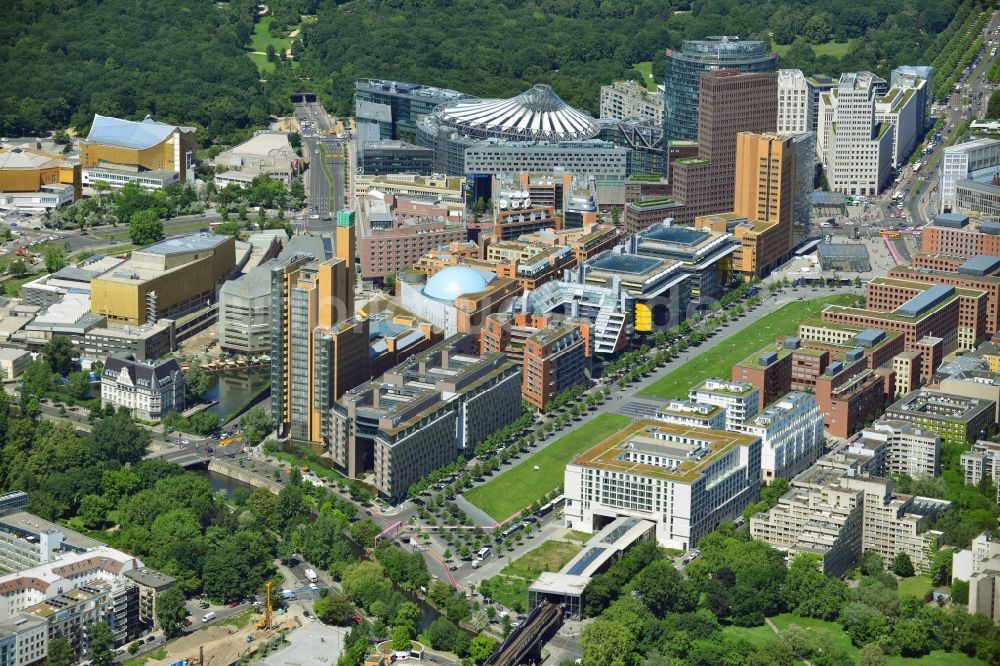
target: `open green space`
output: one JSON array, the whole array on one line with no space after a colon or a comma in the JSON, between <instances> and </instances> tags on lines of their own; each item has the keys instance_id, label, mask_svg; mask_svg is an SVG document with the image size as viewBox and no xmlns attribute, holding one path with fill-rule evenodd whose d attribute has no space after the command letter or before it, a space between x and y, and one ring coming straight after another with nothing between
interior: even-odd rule
<instances>
[{"instance_id":1,"label":"open green space","mask_svg":"<svg viewBox=\"0 0 1000 666\"><path fill-rule=\"evenodd\" d=\"M837 58L841 58L849 52L852 44L850 41L846 42L837 42L832 40L821 44L810 44L810 46L817 57L826 56L831 56ZM772 49L780 56L785 56L792 45L782 45L774 44Z\"/></svg>"},{"instance_id":2,"label":"open green space","mask_svg":"<svg viewBox=\"0 0 1000 666\"><path fill-rule=\"evenodd\" d=\"M770 640L776 639L777 635L766 625L755 627L727 626L723 628L723 634L726 638L736 640L744 640L756 647L762 647Z\"/></svg>"},{"instance_id":3,"label":"open green space","mask_svg":"<svg viewBox=\"0 0 1000 666\"><path fill-rule=\"evenodd\" d=\"M581 543L584 543L594 536L591 534L579 531L574 531L570 530L562 538L573 541L577 541Z\"/></svg>"},{"instance_id":4,"label":"open green space","mask_svg":"<svg viewBox=\"0 0 1000 666\"><path fill-rule=\"evenodd\" d=\"M909 596L922 598L934 588L928 575L919 575L899 580L898 591L899 597L902 598Z\"/></svg>"},{"instance_id":5,"label":"open green space","mask_svg":"<svg viewBox=\"0 0 1000 666\"><path fill-rule=\"evenodd\" d=\"M631 421L628 417L608 413L600 415L569 433L492 480L465 493L466 499L498 521L506 518L526 508L562 484L566 465L572 458L617 432Z\"/></svg>"},{"instance_id":6,"label":"open green space","mask_svg":"<svg viewBox=\"0 0 1000 666\"><path fill-rule=\"evenodd\" d=\"M713 377L728 379L731 375L731 368L757 350L774 341L777 336L791 335L796 332L799 322L805 319L815 317L829 304L846 305L855 302L857 295L839 294L816 299L792 302L767 315L754 324L724 340L708 343L709 349L668 374L642 391L641 395L665 399L686 397L690 388L701 381Z\"/></svg>"},{"instance_id":7,"label":"open green space","mask_svg":"<svg viewBox=\"0 0 1000 666\"><path fill-rule=\"evenodd\" d=\"M534 580L540 573L558 571L583 549L581 545L558 541L548 541L514 561L502 570L502 574L511 575Z\"/></svg>"},{"instance_id":8,"label":"open green space","mask_svg":"<svg viewBox=\"0 0 1000 666\"><path fill-rule=\"evenodd\" d=\"M640 63L636 63L633 67L641 74L643 83L650 92L657 92L657 83L652 75L653 62L642 62Z\"/></svg>"},{"instance_id":9,"label":"open green space","mask_svg":"<svg viewBox=\"0 0 1000 666\"><path fill-rule=\"evenodd\" d=\"M253 51L266 52L267 46L271 46L277 51L287 49L290 47L291 40L287 36L281 37L273 37L269 32L269 27L273 20L272 16L265 16L260 19L255 26L254 32L251 38L251 48Z\"/></svg>"},{"instance_id":10,"label":"open green space","mask_svg":"<svg viewBox=\"0 0 1000 666\"><path fill-rule=\"evenodd\" d=\"M510 609L526 609L528 593L528 588L532 581L520 577L512 576L498 575L483 581L479 588L482 592L504 607Z\"/></svg>"},{"instance_id":11,"label":"open green space","mask_svg":"<svg viewBox=\"0 0 1000 666\"><path fill-rule=\"evenodd\" d=\"M888 656L886 662L887 666L983 666L984 662L976 658L967 656L963 653L957 652L947 652L939 650L935 650L924 656L919 658L909 658L898 656Z\"/></svg>"},{"instance_id":12,"label":"open green space","mask_svg":"<svg viewBox=\"0 0 1000 666\"><path fill-rule=\"evenodd\" d=\"M815 638L824 633L828 636L833 646L848 653L855 658L858 650L853 646L849 637L840 624L811 618L800 617L791 613L783 613L770 619L780 631L784 631L794 624L806 630Z\"/></svg>"}]
</instances>

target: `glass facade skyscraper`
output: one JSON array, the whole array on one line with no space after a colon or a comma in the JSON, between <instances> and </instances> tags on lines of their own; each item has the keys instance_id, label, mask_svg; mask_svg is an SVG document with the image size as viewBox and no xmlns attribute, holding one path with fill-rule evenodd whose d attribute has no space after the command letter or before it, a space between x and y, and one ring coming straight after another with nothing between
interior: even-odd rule
<instances>
[{"instance_id":1,"label":"glass facade skyscraper","mask_svg":"<svg viewBox=\"0 0 1000 666\"><path fill-rule=\"evenodd\" d=\"M704 73L715 70L732 69L744 72L773 72L777 70L777 57L769 50L768 43L761 41L741 41L737 36L713 36L700 40L685 40L680 51L667 50L664 101L664 141L689 140L698 140L699 80Z\"/></svg>"}]
</instances>

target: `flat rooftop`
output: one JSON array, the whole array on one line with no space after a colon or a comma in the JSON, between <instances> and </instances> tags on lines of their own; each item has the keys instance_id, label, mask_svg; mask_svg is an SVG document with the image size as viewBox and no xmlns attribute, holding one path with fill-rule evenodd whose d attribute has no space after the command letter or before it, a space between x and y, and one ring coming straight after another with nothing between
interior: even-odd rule
<instances>
[{"instance_id":1,"label":"flat rooftop","mask_svg":"<svg viewBox=\"0 0 1000 666\"><path fill-rule=\"evenodd\" d=\"M573 460L571 464L589 468L661 479L688 484L695 482L705 468L722 456L742 445L750 445L757 437L742 434L644 419L634 422ZM638 462L634 459L637 454L673 461L670 466Z\"/></svg>"},{"instance_id":2,"label":"flat rooftop","mask_svg":"<svg viewBox=\"0 0 1000 666\"><path fill-rule=\"evenodd\" d=\"M661 226L642 235L643 240L650 240L679 245L692 246L697 245L712 237L714 235L707 231L699 229L684 227L667 227Z\"/></svg>"},{"instance_id":3,"label":"flat rooftop","mask_svg":"<svg viewBox=\"0 0 1000 666\"><path fill-rule=\"evenodd\" d=\"M83 551L99 547L105 544L65 527L51 522L32 514L25 512L18 512L0 518L0 529L9 528L28 534L39 534L55 530L63 533L63 546L76 550Z\"/></svg>"},{"instance_id":4,"label":"flat rooftop","mask_svg":"<svg viewBox=\"0 0 1000 666\"><path fill-rule=\"evenodd\" d=\"M202 233L183 237L170 239L142 248L136 252L170 255L214 249L228 240L227 236L214 234Z\"/></svg>"},{"instance_id":5,"label":"flat rooftop","mask_svg":"<svg viewBox=\"0 0 1000 666\"><path fill-rule=\"evenodd\" d=\"M924 389L919 389L908 394L887 408L886 412L904 413L916 416L924 416L931 419L940 419L962 421L968 421L985 410L992 412L995 408L992 401L962 396Z\"/></svg>"}]
</instances>

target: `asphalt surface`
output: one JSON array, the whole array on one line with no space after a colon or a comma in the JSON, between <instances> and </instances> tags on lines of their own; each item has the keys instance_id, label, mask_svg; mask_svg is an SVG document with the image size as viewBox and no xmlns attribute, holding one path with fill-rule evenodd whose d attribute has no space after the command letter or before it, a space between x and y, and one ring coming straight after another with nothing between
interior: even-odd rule
<instances>
[{"instance_id":1,"label":"asphalt surface","mask_svg":"<svg viewBox=\"0 0 1000 666\"><path fill-rule=\"evenodd\" d=\"M329 134L333 126L332 120L319 103L305 103L295 105L295 117L300 124L304 155L309 164L304 180L307 196L308 208L298 223L303 230L328 231L332 229L332 218L336 211L348 205L345 193L345 161L348 156L348 141Z\"/></svg>"}]
</instances>

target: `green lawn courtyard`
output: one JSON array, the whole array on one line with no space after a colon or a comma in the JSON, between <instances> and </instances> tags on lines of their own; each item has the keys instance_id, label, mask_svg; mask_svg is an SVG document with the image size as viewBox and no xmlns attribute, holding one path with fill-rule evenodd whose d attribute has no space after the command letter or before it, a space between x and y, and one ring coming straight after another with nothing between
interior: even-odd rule
<instances>
[{"instance_id":1,"label":"green lawn courtyard","mask_svg":"<svg viewBox=\"0 0 1000 666\"><path fill-rule=\"evenodd\" d=\"M580 426L490 481L463 494L466 499L495 519L501 521L524 509L563 484L565 465L574 457L614 434L632 421L628 417L605 413Z\"/></svg>"},{"instance_id":2,"label":"green lawn courtyard","mask_svg":"<svg viewBox=\"0 0 1000 666\"><path fill-rule=\"evenodd\" d=\"M800 321L817 316L827 304L848 305L856 299L856 295L840 294L822 298L792 302L767 315L749 327L725 339L705 341L706 351L681 366L640 392L644 396L663 399L686 398L691 387L704 380L713 377L730 379L733 366L764 346L775 341L775 337L795 334Z\"/></svg>"},{"instance_id":3,"label":"green lawn courtyard","mask_svg":"<svg viewBox=\"0 0 1000 666\"><path fill-rule=\"evenodd\" d=\"M641 62L643 63L638 63L633 66L642 76L642 82L650 92L657 92L657 83L652 74L652 62Z\"/></svg>"},{"instance_id":4,"label":"green lawn courtyard","mask_svg":"<svg viewBox=\"0 0 1000 666\"><path fill-rule=\"evenodd\" d=\"M800 617L786 612L770 619L780 632L784 632L793 624L805 629L812 638L822 635L828 636L836 648L843 650L853 658L857 659L858 649L853 646L847 634L838 623ZM983 666L984 662L961 653L951 653L938 650L919 658L907 658L899 656L887 656L886 660L887 666ZM758 648L777 636L771 628L765 625L757 627L747 627L727 626L723 628L723 635L734 640L745 640Z\"/></svg>"},{"instance_id":5,"label":"green lawn courtyard","mask_svg":"<svg viewBox=\"0 0 1000 666\"><path fill-rule=\"evenodd\" d=\"M810 44L810 46L817 57L826 56L831 56L837 58L841 58L847 54L851 48L852 44L850 41L846 42L837 42L832 40L822 44ZM774 44L773 48L780 58L785 56L792 45L780 45Z\"/></svg>"},{"instance_id":6,"label":"green lawn courtyard","mask_svg":"<svg viewBox=\"0 0 1000 666\"><path fill-rule=\"evenodd\" d=\"M560 541L546 541L506 566L500 574L485 581L487 595L499 602L504 607L515 609L527 609L527 591L530 584L536 580L539 574L545 571L558 571L582 550L582 545Z\"/></svg>"},{"instance_id":7,"label":"green lawn courtyard","mask_svg":"<svg viewBox=\"0 0 1000 666\"><path fill-rule=\"evenodd\" d=\"M919 575L901 579L898 586L898 594L901 599L908 596L922 598L929 592L933 590L933 585L928 575Z\"/></svg>"}]
</instances>

